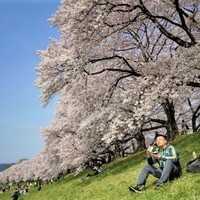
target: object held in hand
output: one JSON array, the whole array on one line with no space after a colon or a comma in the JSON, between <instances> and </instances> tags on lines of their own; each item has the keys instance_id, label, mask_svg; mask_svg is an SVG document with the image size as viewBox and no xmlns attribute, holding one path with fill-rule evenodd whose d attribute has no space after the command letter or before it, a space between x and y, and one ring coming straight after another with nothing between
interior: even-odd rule
<instances>
[{"instance_id":1,"label":"object held in hand","mask_svg":"<svg viewBox=\"0 0 200 200\"><path fill-rule=\"evenodd\" d=\"M153 146L149 146L148 149L148 150L151 154L153 150Z\"/></svg>"}]
</instances>

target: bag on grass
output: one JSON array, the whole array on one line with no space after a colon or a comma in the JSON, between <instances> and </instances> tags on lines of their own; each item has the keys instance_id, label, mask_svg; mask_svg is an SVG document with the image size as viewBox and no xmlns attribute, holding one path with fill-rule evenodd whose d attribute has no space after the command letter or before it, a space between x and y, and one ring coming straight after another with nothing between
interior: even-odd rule
<instances>
[{"instance_id":1,"label":"bag on grass","mask_svg":"<svg viewBox=\"0 0 200 200\"><path fill-rule=\"evenodd\" d=\"M186 170L187 172L196 173L200 173L200 156L198 156L198 157L188 162L186 166Z\"/></svg>"}]
</instances>

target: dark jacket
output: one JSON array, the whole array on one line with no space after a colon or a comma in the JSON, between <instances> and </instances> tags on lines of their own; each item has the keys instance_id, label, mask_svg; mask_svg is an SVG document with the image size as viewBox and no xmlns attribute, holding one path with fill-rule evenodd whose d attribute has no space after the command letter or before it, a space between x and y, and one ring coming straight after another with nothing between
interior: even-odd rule
<instances>
[{"instance_id":1,"label":"dark jacket","mask_svg":"<svg viewBox=\"0 0 200 200\"><path fill-rule=\"evenodd\" d=\"M13 195L12 196L13 200L18 200L19 195L19 191L15 191Z\"/></svg>"}]
</instances>

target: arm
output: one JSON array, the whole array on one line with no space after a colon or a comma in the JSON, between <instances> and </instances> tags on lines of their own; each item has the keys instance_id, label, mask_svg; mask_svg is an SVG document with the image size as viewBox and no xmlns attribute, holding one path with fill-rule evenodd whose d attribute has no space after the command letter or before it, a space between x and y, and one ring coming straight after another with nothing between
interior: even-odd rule
<instances>
[{"instance_id":1,"label":"arm","mask_svg":"<svg viewBox=\"0 0 200 200\"><path fill-rule=\"evenodd\" d=\"M153 148L153 147L150 146L147 150L147 160L148 164L152 165L156 163L157 161L158 163L158 159L160 158L160 156L156 150L156 152L152 152Z\"/></svg>"}]
</instances>

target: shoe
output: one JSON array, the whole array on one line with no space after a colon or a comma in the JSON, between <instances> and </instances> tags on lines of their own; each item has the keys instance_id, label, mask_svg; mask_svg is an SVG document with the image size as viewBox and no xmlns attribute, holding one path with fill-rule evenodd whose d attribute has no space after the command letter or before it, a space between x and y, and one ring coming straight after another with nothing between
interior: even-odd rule
<instances>
[{"instance_id":1,"label":"shoe","mask_svg":"<svg viewBox=\"0 0 200 200\"><path fill-rule=\"evenodd\" d=\"M161 189L163 185L157 184L156 186L155 184L154 190L160 190Z\"/></svg>"},{"instance_id":2,"label":"shoe","mask_svg":"<svg viewBox=\"0 0 200 200\"><path fill-rule=\"evenodd\" d=\"M129 186L129 190L132 192L138 193L142 191L141 190L145 187L143 185L139 186L140 185L135 186L137 187Z\"/></svg>"}]
</instances>

